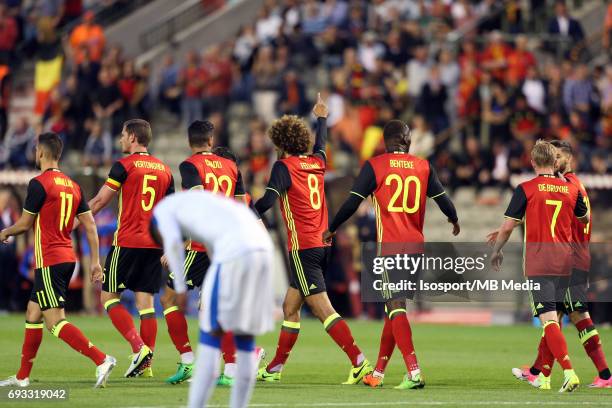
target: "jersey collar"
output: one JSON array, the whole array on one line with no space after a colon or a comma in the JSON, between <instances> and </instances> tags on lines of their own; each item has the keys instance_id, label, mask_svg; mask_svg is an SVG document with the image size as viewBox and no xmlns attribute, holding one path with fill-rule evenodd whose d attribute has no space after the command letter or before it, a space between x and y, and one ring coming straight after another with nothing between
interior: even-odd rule
<instances>
[{"instance_id":1,"label":"jersey collar","mask_svg":"<svg viewBox=\"0 0 612 408\"><path fill-rule=\"evenodd\" d=\"M147 155L148 157L149 153L147 152L136 152L132 154L139 155Z\"/></svg>"},{"instance_id":2,"label":"jersey collar","mask_svg":"<svg viewBox=\"0 0 612 408\"><path fill-rule=\"evenodd\" d=\"M552 174L538 174L539 177L545 177L552 178L556 178L556 176Z\"/></svg>"},{"instance_id":3,"label":"jersey collar","mask_svg":"<svg viewBox=\"0 0 612 408\"><path fill-rule=\"evenodd\" d=\"M199 151L201 152L196 152L195 155L210 155L214 154L210 151Z\"/></svg>"},{"instance_id":4,"label":"jersey collar","mask_svg":"<svg viewBox=\"0 0 612 408\"><path fill-rule=\"evenodd\" d=\"M56 172L60 172L62 171L58 168L49 168L44 171L45 172L51 171Z\"/></svg>"}]
</instances>

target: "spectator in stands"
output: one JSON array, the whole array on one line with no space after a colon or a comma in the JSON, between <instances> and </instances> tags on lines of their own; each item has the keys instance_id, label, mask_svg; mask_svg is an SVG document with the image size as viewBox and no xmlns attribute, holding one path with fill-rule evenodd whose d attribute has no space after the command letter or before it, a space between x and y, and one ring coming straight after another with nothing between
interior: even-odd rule
<instances>
[{"instance_id":1,"label":"spectator in stands","mask_svg":"<svg viewBox=\"0 0 612 408\"><path fill-rule=\"evenodd\" d=\"M415 115L413 119L411 136L410 153L421 158L428 159L434 154L435 144L435 139L434 135L428 127L426 120L422 115Z\"/></svg>"},{"instance_id":2,"label":"spectator in stands","mask_svg":"<svg viewBox=\"0 0 612 408\"><path fill-rule=\"evenodd\" d=\"M564 82L563 91L563 100L564 106L567 112L576 110L586 115L589 111L595 95L593 85L589 77L589 68L584 64L580 64L574 71L573 76Z\"/></svg>"},{"instance_id":3,"label":"spectator in stands","mask_svg":"<svg viewBox=\"0 0 612 408\"><path fill-rule=\"evenodd\" d=\"M546 92L545 85L539 77L536 66L528 67L525 80L522 86L522 94L525 95L529 107L534 110L539 114L545 114L547 110L546 103Z\"/></svg>"},{"instance_id":4,"label":"spectator in stands","mask_svg":"<svg viewBox=\"0 0 612 408\"><path fill-rule=\"evenodd\" d=\"M0 64L8 65L12 60L14 56L13 54L15 50L16 45L19 34L16 19L9 15L7 7L4 3L0 3Z\"/></svg>"},{"instance_id":5,"label":"spectator in stands","mask_svg":"<svg viewBox=\"0 0 612 408\"><path fill-rule=\"evenodd\" d=\"M173 56L167 53L164 57L160 74L159 95L159 102L178 118L180 118L181 92L179 81L180 69L177 63L175 63Z\"/></svg>"},{"instance_id":6,"label":"spectator in stands","mask_svg":"<svg viewBox=\"0 0 612 408\"><path fill-rule=\"evenodd\" d=\"M372 72L376 70L376 61L384 56L385 49L381 44L377 42L377 38L374 32L369 31L364 34L362 40L358 48L358 56L360 64L366 69L366 71Z\"/></svg>"},{"instance_id":7,"label":"spectator in stands","mask_svg":"<svg viewBox=\"0 0 612 408\"><path fill-rule=\"evenodd\" d=\"M203 89L203 101L204 109L207 114L214 112L224 112L227 105L232 81L232 72L231 63L226 52L222 52L220 45L213 45L206 50L203 59L203 65L204 75L206 79Z\"/></svg>"},{"instance_id":8,"label":"spectator in stands","mask_svg":"<svg viewBox=\"0 0 612 408\"><path fill-rule=\"evenodd\" d=\"M341 66L344 50L352 46L354 44L344 36L340 34L338 28L335 26L331 25L321 34L320 38L319 49L323 53L322 60L328 69L333 69Z\"/></svg>"},{"instance_id":9,"label":"spectator in stands","mask_svg":"<svg viewBox=\"0 0 612 408\"><path fill-rule=\"evenodd\" d=\"M612 3L609 3L607 7L606 12L604 23L602 41L602 45L605 50L610 51L610 42L612 31Z\"/></svg>"},{"instance_id":10,"label":"spectator in stands","mask_svg":"<svg viewBox=\"0 0 612 408\"><path fill-rule=\"evenodd\" d=\"M98 67L101 63L106 43L106 40L103 28L94 22L94 13L88 10L83 17L83 22L74 28L70 36L70 45L74 63L79 64L84 58L84 53L87 53L90 63Z\"/></svg>"},{"instance_id":11,"label":"spectator in stands","mask_svg":"<svg viewBox=\"0 0 612 408\"><path fill-rule=\"evenodd\" d=\"M290 70L286 72L280 91L278 107L278 111L280 115L289 114L302 116L308 113L310 106L306 97L304 85L299 79L295 70Z\"/></svg>"},{"instance_id":12,"label":"spectator in stands","mask_svg":"<svg viewBox=\"0 0 612 408\"><path fill-rule=\"evenodd\" d=\"M311 36L317 35L324 31L327 26L325 16L322 9L321 3L315 0L305 0L302 9L302 26L304 34Z\"/></svg>"},{"instance_id":13,"label":"spectator in stands","mask_svg":"<svg viewBox=\"0 0 612 408\"><path fill-rule=\"evenodd\" d=\"M569 42L572 48L580 46L585 37L583 29L580 22L571 17L568 12L565 0L556 0L554 8L555 10L555 17L549 21L548 29L548 33L552 35L559 36ZM548 48L555 52L558 49L553 45L549 45Z\"/></svg>"},{"instance_id":14,"label":"spectator in stands","mask_svg":"<svg viewBox=\"0 0 612 408\"><path fill-rule=\"evenodd\" d=\"M97 120L93 120L90 125L90 131L87 137L87 142L85 146L83 158L83 165L95 167L108 166L111 164L112 154L112 138L110 132L103 130L101 123Z\"/></svg>"},{"instance_id":15,"label":"spectator in stands","mask_svg":"<svg viewBox=\"0 0 612 408\"><path fill-rule=\"evenodd\" d=\"M502 82L494 81L491 86L491 98L487 100L483 101L482 119L489 127L489 134L493 136L495 139L507 141L510 137L509 120L511 113L511 107L508 95Z\"/></svg>"},{"instance_id":16,"label":"spectator in stands","mask_svg":"<svg viewBox=\"0 0 612 408\"><path fill-rule=\"evenodd\" d=\"M440 71L438 66L433 66L430 71L429 78L423 88L417 106L417 111L423 115L428 125L435 135L445 130L449 127L449 119L445 108L448 96L446 86L441 82Z\"/></svg>"},{"instance_id":17,"label":"spectator in stands","mask_svg":"<svg viewBox=\"0 0 612 408\"><path fill-rule=\"evenodd\" d=\"M487 45L483 51L481 58L481 66L491 74L493 78L499 81L504 81L506 78L506 70L508 66L511 49L503 40L501 33L497 31L493 31L489 36Z\"/></svg>"},{"instance_id":18,"label":"spectator in stands","mask_svg":"<svg viewBox=\"0 0 612 408\"><path fill-rule=\"evenodd\" d=\"M10 98L10 70L9 66L4 64L0 63L0 145L3 140L9 125L8 118L8 114Z\"/></svg>"},{"instance_id":19,"label":"spectator in stands","mask_svg":"<svg viewBox=\"0 0 612 408\"><path fill-rule=\"evenodd\" d=\"M409 87L408 92L411 97L416 101L421 94L422 89L426 82L429 76L430 65L428 59L428 50L424 45L420 45L415 48L414 57L407 65L407 74Z\"/></svg>"},{"instance_id":20,"label":"spectator in stands","mask_svg":"<svg viewBox=\"0 0 612 408\"><path fill-rule=\"evenodd\" d=\"M245 25L241 30L239 35L234 44L232 55L239 64L242 70L246 70L251 67L253 55L258 44L258 40L255 32L255 28L251 25Z\"/></svg>"},{"instance_id":21,"label":"spectator in stands","mask_svg":"<svg viewBox=\"0 0 612 408\"><path fill-rule=\"evenodd\" d=\"M516 98L510 119L510 128L513 138L518 140L533 139L539 138L541 130L539 114L528 105L526 97L521 94Z\"/></svg>"},{"instance_id":22,"label":"spectator in stands","mask_svg":"<svg viewBox=\"0 0 612 408\"><path fill-rule=\"evenodd\" d=\"M17 272L18 262L16 239L11 238L7 244L0 245L0 265L3 265L0 269L0 312L5 312L8 310L16 310L15 302L18 288L17 282L18 276ZM17 210L20 206L15 193L7 188L0 188L0 230L14 224L17 220L19 216Z\"/></svg>"},{"instance_id":23,"label":"spectator in stands","mask_svg":"<svg viewBox=\"0 0 612 408\"><path fill-rule=\"evenodd\" d=\"M527 75L527 71L531 68L536 66L536 61L534 55L527 49L528 41L528 37L525 35L519 35L516 37L515 48L510 51L507 60L506 82L518 83L524 80Z\"/></svg>"},{"instance_id":24,"label":"spectator in stands","mask_svg":"<svg viewBox=\"0 0 612 408\"><path fill-rule=\"evenodd\" d=\"M393 68L400 69L406 65L410 57L409 50L402 43L401 32L398 30L391 30L386 38L385 44L385 51L383 59L387 65L387 69L390 70Z\"/></svg>"},{"instance_id":25,"label":"spectator in stands","mask_svg":"<svg viewBox=\"0 0 612 408\"><path fill-rule=\"evenodd\" d=\"M264 46L259 49L254 62L252 72L254 79L253 106L257 115L267 123L271 123L276 117L276 106L280 81L280 73L278 67L274 59L274 51L272 47L268 46Z\"/></svg>"},{"instance_id":26,"label":"spectator in stands","mask_svg":"<svg viewBox=\"0 0 612 408\"><path fill-rule=\"evenodd\" d=\"M202 119L203 115L202 92L205 80L204 73L200 66L198 56L196 52L192 50L187 53L185 57L185 65L181 73L179 82L182 88L182 105L181 107L183 119L183 125L186 127L196 120Z\"/></svg>"},{"instance_id":27,"label":"spectator in stands","mask_svg":"<svg viewBox=\"0 0 612 408\"><path fill-rule=\"evenodd\" d=\"M80 86L77 76L74 74L67 78L62 91L63 95L63 99L62 103L64 111L64 116L67 121L68 126L74 148L79 151L83 149L86 139L83 137L85 133L85 122L93 116L91 96L87 86Z\"/></svg>"},{"instance_id":28,"label":"spectator in stands","mask_svg":"<svg viewBox=\"0 0 612 408\"><path fill-rule=\"evenodd\" d=\"M464 150L463 154L457 156L455 159L457 163L455 186L471 186L475 184L477 192L484 187L492 185L493 180L491 172L493 168L493 159L490 152L486 149L482 149L478 139L474 137L468 137L465 142Z\"/></svg>"},{"instance_id":29,"label":"spectator in stands","mask_svg":"<svg viewBox=\"0 0 612 408\"><path fill-rule=\"evenodd\" d=\"M268 6L264 6L260 11L258 19L255 25L256 35L260 43L268 44L278 37L283 21L281 16L271 10Z\"/></svg>"},{"instance_id":30,"label":"spectator in stands","mask_svg":"<svg viewBox=\"0 0 612 408\"><path fill-rule=\"evenodd\" d=\"M99 75L99 86L92 99L94 116L99 120L104 131L109 131L114 135L118 135L121 129L122 123L120 111L124 104L121 93L115 81L113 81L107 68L101 68Z\"/></svg>"},{"instance_id":31,"label":"spectator in stands","mask_svg":"<svg viewBox=\"0 0 612 408\"><path fill-rule=\"evenodd\" d=\"M21 117L15 124L15 126L9 129L7 138L5 140L5 149L8 159L8 164L14 168L27 168L32 166L34 162L34 151L36 140L36 134L27 117Z\"/></svg>"}]
</instances>

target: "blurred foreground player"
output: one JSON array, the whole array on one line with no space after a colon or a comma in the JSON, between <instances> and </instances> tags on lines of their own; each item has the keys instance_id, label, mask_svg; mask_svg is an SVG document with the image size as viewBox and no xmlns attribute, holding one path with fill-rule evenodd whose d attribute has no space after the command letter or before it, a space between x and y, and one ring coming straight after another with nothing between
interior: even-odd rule
<instances>
[{"instance_id":1,"label":"blurred foreground player","mask_svg":"<svg viewBox=\"0 0 612 408\"><path fill-rule=\"evenodd\" d=\"M83 225L91 251L91 275L93 281L101 281L102 271L99 261L99 244L95 222L79 185L57 168L63 147L60 137L54 133L46 133L39 136L36 152L36 164L41 170L41 174L30 181L22 215L15 225L0 231L0 243L6 242L9 237L22 234L32 228L35 235L35 281L26 312L25 334L22 348L21 365L16 375L0 382L0 386L28 386L31 368L42 340L43 317L47 329L75 350L90 358L96 366L96 381L94 388L105 387L109 374L116 364L116 358L106 355L93 345L78 328L66 320L64 308L68 285L75 269L76 257L72 245L71 233L76 219Z\"/></svg>"},{"instance_id":2,"label":"blurred foreground player","mask_svg":"<svg viewBox=\"0 0 612 408\"><path fill-rule=\"evenodd\" d=\"M573 369L568 353L566 341L559 325L558 312L563 312L563 302L574 261L573 244L573 226L576 218L583 224L589 223L590 213L579 189L574 185L555 177L556 149L550 142L537 141L531 152L531 162L537 176L531 180L521 183L515 190L505 214L506 219L499 229L494 246L491 262L495 270L499 270L503 260L502 248L508 240L517 223L525 223L524 275L540 288L531 292L532 308L534 316L538 316L543 326L543 333L541 345L542 352L552 354L564 370L564 380L559 392L571 392L579 386L580 381ZM550 389L550 378L540 373L536 386L542 389Z\"/></svg>"},{"instance_id":3,"label":"blurred foreground player","mask_svg":"<svg viewBox=\"0 0 612 408\"><path fill-rule=\"evenodd\" d=\"M185 237L191 237L205 244L212 254L211 263L202 287L200 321L200 343L197 355L195 370L189 393L189 408L201 407L206 404L211 395L219 374L221 338L226 331L233 332L237 348L236 371L230 399L230 408L241 408L247 406L251 396L256 373L255 336L270 331L273 326L273 309L274 305L272 287L273 245L267 231L249 208L230 199L205 191L190 191L175 194L165 199L155 208L150 233L158 243L162 244L171 270L174 274L174 288L180 296L179 303L184 303L186 286L182 272L185 259L184 244Z\"/></svg>"},{"instance_id":4,"label":"blurred foreground player","mask_svg":"<svg viewBox=\"0 0 612 408\"><path fill-rule=\"evenodd\" d=\"M460 231L456 209L442 186L434 169L427 160L421 159L408 153L411 142L411 132L408 125L398 120L391 120L385 126L383 131L386 153L371 158L364 164L350 192L349 196L332 221L328 230L324 235L324 241L330 242L337 229L354 214L363 200L371 195L374 206L376 219L378 251L377 256L393 256L400 253L417 255L423 253L424 236L423 231L427 198L433 198L453 226L452 233L456 236ZM386 314L380 341L379 356L374 372L364 377L364 383L372 387L383 387L384 372L396 345L402 354L407 372L403 380L395 389L409 389L422 388L425 384L417 359L412 339L412 333L406 312L406 296L411 297L413 293L394 293L383 290L382 297L386 302Z\"/></svg>"}]
</instances>

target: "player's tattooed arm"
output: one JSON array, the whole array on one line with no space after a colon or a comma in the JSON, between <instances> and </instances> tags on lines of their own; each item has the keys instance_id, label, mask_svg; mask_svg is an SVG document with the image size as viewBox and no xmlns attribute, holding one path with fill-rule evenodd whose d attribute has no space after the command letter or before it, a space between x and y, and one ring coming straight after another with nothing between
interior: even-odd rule
<instances>
[{"instance_id":1,"label":"player's tattooed arm","mask_svg":"<svg viewBox=\"0 0 612 408\"><path fill-rule=\"evenodd\" d=\"M587 206L581 193L579 191L576 204L574 210L574 214L577 218L582 224L588 224L590 217L590 210Z\"/></svg>"},{"instance_id":2,"label":"player's tattooed arm","mask_svg":"<svg viewBox=\"0 0 612 408\"><path fill-rule=\"evenodd\" d=\"M320 93L318 93L317 102L313 109L313 113L317 118L317 129L314 146L313 147L313 154L320 156L324 160L326 160L327 129L326 119L328 115L328 109L326 105L322 99Z\"/></svg>"},{"instance_id":3,"label":"player's tattooed arm","mask_svg":"<svg viewBox=\"0 0 612 408\"><path fill-rule=\"evenodd\" d=\"M29 184L24 207L20 219L12 226L0 231L0 242L6 243L9 237L22 234L31 229L37 215L44 203L46 197L46 193L41 183L37 179L32 179Z\"/></svg>"},{"instance_id":4,"label":"player's tattooed arm","mask_svg":"<svg viewBox=\"0 0 612 408\"><path fill-rule=\"evenodd\" d=\"M273 206L277 198L291 187L291 178L288 170L285 164L279 161L277 161L273 166L269 182L264 196L255 203L255 208L258 214L262 215Z\"/></svg>"},{"instance_id":5,"label":"player's tattooed arm","mask_svg":"<svg viewBox=\"0 0 612 408\"><path fill-rule=\"evenodd\" d=\"M88 204L94 216L102 209L107 206L112 199L117 193L127 178L127 173L123 165L119 162L115 162L110 171L107 179L104 185L100 189L98 193Z\"/></svg>"}]
</instances>

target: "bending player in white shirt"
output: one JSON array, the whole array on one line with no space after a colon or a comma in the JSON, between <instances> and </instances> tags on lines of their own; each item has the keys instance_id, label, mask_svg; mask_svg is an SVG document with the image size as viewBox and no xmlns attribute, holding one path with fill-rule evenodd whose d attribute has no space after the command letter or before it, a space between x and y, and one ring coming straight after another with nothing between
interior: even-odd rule
<instances>
[{"instance_id":1,"label":"bending player in white shirt","mask_svg":"<svg viewBox=\"0 0 612 408\"><path fill-rule=\"evenodd\" d=\"M233 331L237 348L236 375L230 398L230 408L241 408L247 406L251 396L256 372L254 350L255 336L273 330L273 300L272 285L273 245L268 233L248 207L221 196L200 189L174 194L165 198L155 207L151 224L151 233L154 239L162 245L171 270L174 274L174 287L179 296L184 298L186 290L183 274L185 237L190 237L205 244L213 256L202 287L200 317L200 342L197 355L195 373L189 392L189 407L202 407L210 397L220 371L220 338L225 331Z\"/></svg>"}]
</instances>

